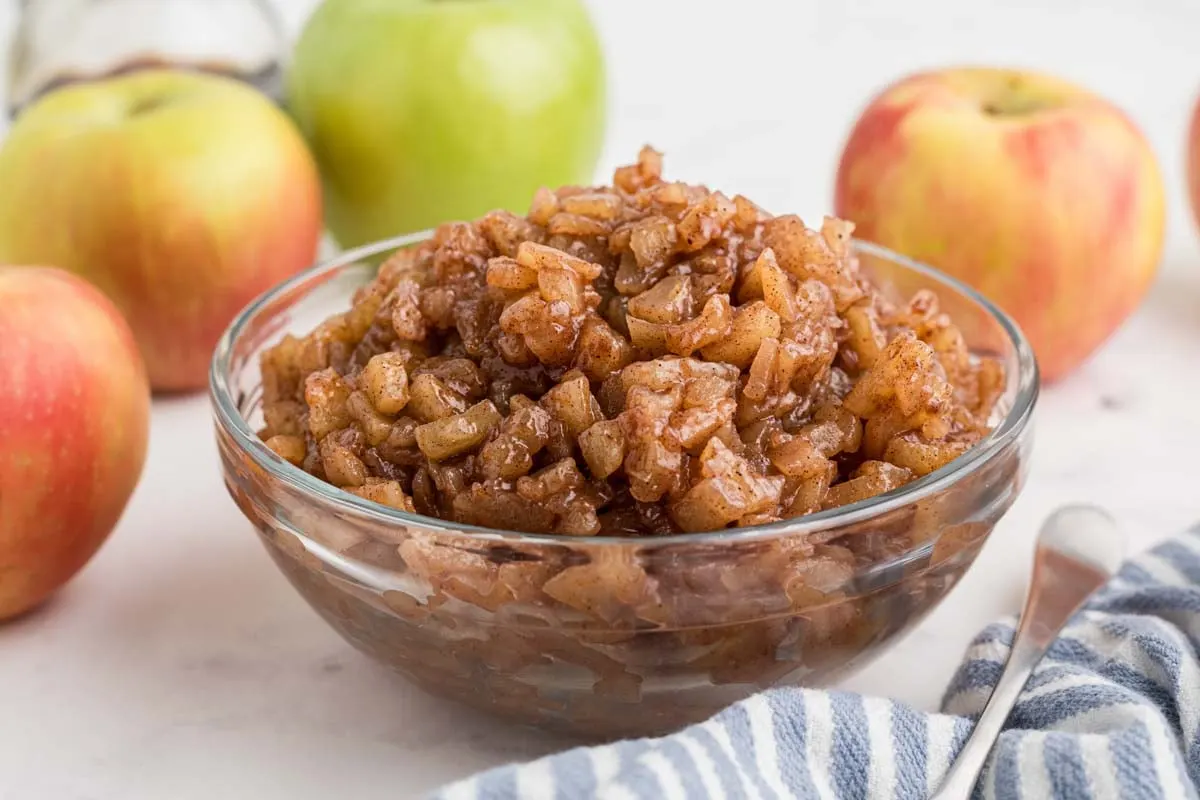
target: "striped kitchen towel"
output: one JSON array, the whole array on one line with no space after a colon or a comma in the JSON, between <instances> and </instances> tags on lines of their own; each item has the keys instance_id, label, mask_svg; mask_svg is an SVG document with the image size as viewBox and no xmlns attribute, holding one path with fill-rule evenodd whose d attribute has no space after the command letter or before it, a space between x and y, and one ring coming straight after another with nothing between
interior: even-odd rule
<instances>
[{"instance_id":1,"label":"striped kitchen towel","mask_svg":"<svg viewBox=\"0 0 1200 800\"><path fill-rule=\"evenodd\" d=\"M1014 619L988 626L972 643L938 713L924 713L892 701L841 692L785 688L768 691L733 706L705 722L668 736L572 750L525 764L500 767L439 790L435 800L574 800L581 797L626 800L825 798L883 798L906 800L928 797L962 745L1002 671L1014 631ZM987 799L1094 798L1196 798L1200 776L1200 526L1132 559L1066 628L1032 676L992 755L974 796Z\"/></svg>"}]
</instances>

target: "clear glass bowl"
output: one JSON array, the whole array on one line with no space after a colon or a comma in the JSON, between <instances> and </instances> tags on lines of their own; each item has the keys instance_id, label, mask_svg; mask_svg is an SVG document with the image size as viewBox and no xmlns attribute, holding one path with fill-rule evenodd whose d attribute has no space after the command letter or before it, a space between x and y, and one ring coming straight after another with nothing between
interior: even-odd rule
<instances>
[{"instance_id":1,"label":"clear glass bowl","mask_svg":"<svg viewBox=\"0 0 1200 800\"><path fill-rule=\"evenodd\" d=\"M423 238L419 234L360 248L296 277L260 298L236 319L217 347L210 380L218 440L228 490L255 527L272 558L312 607L352 645L430 691L523 722L601 738L656 734L701 719L763 688L780 684L822 685L843 678L918 623L957 583L1023 484L1039 378L1031 349L1012 321L976 293L947 276L871 245L857 244L862 264L881 286L906 297L920 288L934 289L974 350L1002 358L1009 376L992 434L971 451L939 470L884 496L789 521L752 528L652 538L572 537L489 530L392 510L341 491L276 457L255 435L261 424L259 354L287 332L305 333L330 314L347 309L354 289L367 280L381 257ZM838 544L854 553L853 566L821 557L823 543Z\"/></svg>"}]
</instances>

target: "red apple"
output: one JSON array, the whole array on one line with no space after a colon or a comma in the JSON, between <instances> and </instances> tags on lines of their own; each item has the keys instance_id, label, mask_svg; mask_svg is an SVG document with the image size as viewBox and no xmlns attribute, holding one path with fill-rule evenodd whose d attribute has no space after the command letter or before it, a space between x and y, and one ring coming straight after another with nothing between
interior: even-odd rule
<instances>
[{"instance_id":1,"label":"red apple","mask_svg":"<svg viewBox=\"0 0 1200 800\"><path fill-rule=\"evenodd\" d=\"M284 113L251 87L231 79L191 73L153 70L64 88L49 94L20 114L0 152L0 263L49 263L83 276L104 291L124 313L140 346L154 390L192 390L204 385L212 349L232 317L255 296L313 262L321 229L320 186L315 164L297 130Z\"/></svg>"},{"instance_id":2,"label":"red apple","mask_svg":"<svg viewBox=\"0 0 1200 800\"><path fill-rule=\"evenodd\" d=\"M1047 381L1067 375L1105 341L1140 303L1156 272L1164 240L1165 198L1160 170L1145 138L1120 110L1085 89L1049 76L977 67L916 74L893 85L873 99L853 129L837 170L835 213L856 223L856 235L933 265L965 281L1010 313L1029 336Z\"/></svg>"},{"instance_id":3,"label":"red apple","mask_svg":"<svg viewBox=\"0 0 1200 800\"><path fill-rule=\"evenodd\" d=\"M149 394L146 374L130 329L115 306L101 292L77 277L54 268L0 267L0 416L0 621L38 606L88 562L115 526L142 472L148 438Z\"/></svg>"}]
</instances>

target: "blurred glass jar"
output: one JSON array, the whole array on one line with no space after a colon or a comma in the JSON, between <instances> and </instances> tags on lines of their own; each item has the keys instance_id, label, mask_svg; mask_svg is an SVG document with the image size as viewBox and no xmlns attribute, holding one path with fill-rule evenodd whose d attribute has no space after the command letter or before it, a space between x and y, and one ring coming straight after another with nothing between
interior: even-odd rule
<instances>
[{"instance_id":1,"label":"blurred glass jar","mask_svg":"<svg viewBox=\"0 0 1200 800\"><path fill-rule=\"evenodd\" d=\"M37 97L63 84L106 77L146 67L174 67L220 73L252 83L277 101L281 98L281 79L286 41L280 20L267 0L21 0L9 64L8 113L13 117Z\"/></svg>"}]
</instances>

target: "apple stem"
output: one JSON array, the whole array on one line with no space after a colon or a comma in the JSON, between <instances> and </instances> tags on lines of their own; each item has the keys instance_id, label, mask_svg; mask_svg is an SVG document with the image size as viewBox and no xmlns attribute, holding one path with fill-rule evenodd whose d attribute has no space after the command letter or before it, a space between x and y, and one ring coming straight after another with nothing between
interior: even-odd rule
<instances>
[{"instance_id":1,"label":"apple stem","mask_svg":"<svg viewBox=\"0 0 1200 800\"><path fill-rule=\"evenodd\" d=\"M131 116L142 115L156 110L170 103L167 97L144 97L136 100L128 107L128 114Z\"/></svg>"}]
</instances>

